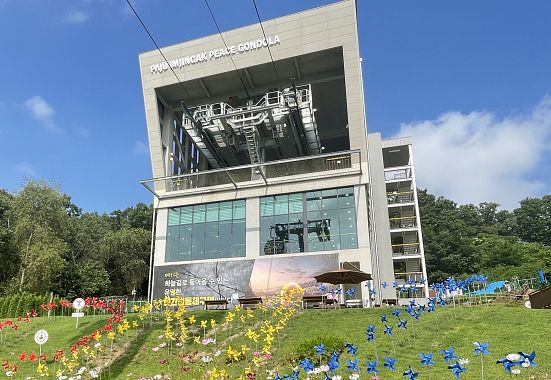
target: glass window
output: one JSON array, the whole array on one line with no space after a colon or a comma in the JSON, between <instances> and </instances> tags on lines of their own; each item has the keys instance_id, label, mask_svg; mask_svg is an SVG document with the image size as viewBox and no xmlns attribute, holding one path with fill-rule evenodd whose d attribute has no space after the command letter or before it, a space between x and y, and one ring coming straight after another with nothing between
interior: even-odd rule
<instances>
[{"instance_id":1,"label":"glass window","mask_svg":"<svg viewBox=\"0 0 551 380\"><path fill-rule=\"evenodd\" d=\"M357 237L353 187L334 189L265 197L260 199L260 249L261 255L308 252L326 251L357 248Z\"/></svg>"},{"instance_id":2,"label":"glass window","mask_svg":"<svg viewBox=\"0 0 551 380\"><path fill-rule=\"evenodd\" d=\"M168 226L172 226L179 225L180 223L180 209L178 208L172 208L168 210Z\"/></svg>"},{"instance_id":3,"label":"glass window","mask_svg":"<svg viewBox=\"0 0 551 380\"><path fill-rule=\"evenodd\" d=\"M165 254L166 261L183 261L221 258L226 257L245 256L245 210L246 204L245 200L231 201L205 204L169 209L166 253Z\"/></svg>"}]
</instances>

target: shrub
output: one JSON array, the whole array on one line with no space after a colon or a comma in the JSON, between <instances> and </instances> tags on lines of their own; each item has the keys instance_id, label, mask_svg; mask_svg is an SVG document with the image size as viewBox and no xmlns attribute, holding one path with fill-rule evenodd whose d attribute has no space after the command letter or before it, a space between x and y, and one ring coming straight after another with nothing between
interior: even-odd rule
<instances>
[{"instance_id":1,"label":"shrub","mask_svg":"<svg viewBox=\"0 0 551 380\"><path fill-rule=\"evenodd\" d=\"M297 365L299 361L307 357L315 363L319 363L319 357L314 347L322 343L323 343L327 352L322 355L322 361L327 362L334 350L342 354L346 342L341 338L333 336L320 336L305 340L297 344L287 356L288 361L294 365Z\"/></svg>"}]
</instances>

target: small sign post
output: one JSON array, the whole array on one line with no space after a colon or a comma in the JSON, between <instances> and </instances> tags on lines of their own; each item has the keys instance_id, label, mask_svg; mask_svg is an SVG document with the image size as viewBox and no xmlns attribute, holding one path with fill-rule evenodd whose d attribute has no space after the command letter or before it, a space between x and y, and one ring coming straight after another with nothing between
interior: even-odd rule
<instances>
[{"instance_id":1,"label":"small sign post","mask_svg":"<svg viewBox=\"0 0 551 380\"><path fill-rule=\"evenodd\" d=\"M76 328L78 329L79 318L84 316L84 313L79 310L82 310L85 306L85 302L82 298L78 298L73 301L73 306L75 310L77 311L72 313L72 317L76 317Z\"/></svg>"},{"instance_id":2,"label":"small sign post","mask_svg":"<svg viewBox=\"0 0 551 380\"><path fill-rule=\"evenodd\" d=\"M39 361L40 363L40 358L42 355L42 345L48 341L49 336L47 331L43 329L41 329L36 332L34 336L35 343L39 345Z\"/></svg>"}]
</instances>

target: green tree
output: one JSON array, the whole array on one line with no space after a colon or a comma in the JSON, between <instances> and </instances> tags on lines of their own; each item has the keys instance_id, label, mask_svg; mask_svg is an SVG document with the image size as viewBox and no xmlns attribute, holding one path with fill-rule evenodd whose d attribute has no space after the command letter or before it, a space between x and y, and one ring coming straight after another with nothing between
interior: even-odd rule
<instances>
[{"instance_id":1,"label":"green tree","mask_svg":"<svg viewBox=\"0 0 551 380\"><path fill-rule=\"evenodd\" d=\"M551 247L551 195L546 195L541 198L527 198L520 202L520 207L514 210L514 214L516 218L516 226L514 230L515 234L525 241L530 242L538 242Z\"/></svg>"},{"instance_id":2,"label":"green tree","mask_svg":"<svg viewBox=\"0 0 551 380\"><path fill-rule=\"evenodd\" d=\"M102 244L102 254L104 262L104 267L107 268L111 282L110 293L119 295L128 294L135 288L144 290L148 276L150 248L150 236L151 232L140 228L131 228L118 231L112 232L103 239Z\"/></svg>"},{"instance_id":3,"label":"green tree","mask_svg":"<svg viewBox=\"0 0 551 380\"><path fill-rule=\"evenodd\" d=\"M68 205L70 205L70 198L49 184L39 181L29 181L15 198L13 202L12 214L15 222L14 239L19 258L18 282L17 287L19 291L27 290L31 292L39 292L50 289L56 277L62 270L65 262L64 257L68 249L64 239L67 235L68 217Z\"/></svg>"},{"instance_id":4,"label":"green tree","mask_svg":"<svg viewBox=\"0 0 551 380\"><path fill-rule=\"evenodd\" d=\"M14 196L8 192L0 188L0 261L2 269L0 271L0 294L2 294L4 289L7 287L9 282L14 280L17 274L18 268L18 256L14 245L13 236L13 222L10 217Z\"/></svg>"}]
</instances>

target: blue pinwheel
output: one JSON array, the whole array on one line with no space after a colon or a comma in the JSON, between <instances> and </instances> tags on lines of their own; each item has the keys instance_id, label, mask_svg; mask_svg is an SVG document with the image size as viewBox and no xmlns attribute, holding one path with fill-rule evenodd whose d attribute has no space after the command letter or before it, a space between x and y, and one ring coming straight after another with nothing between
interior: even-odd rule
<instances>
[{"instance_id":1,"label":"blue pinwheel","mask_svg":"<svg viewBox=\"0 0 551 380\"><path fill-rule=\"evenodd\" d=\"M386 289L388 287L388 283L385 281L383 281L381 285L383 288L384 289Z\"/></svg>"},{"instance_id":2,"label":"blue pinwheel","mask_svg":"<svg viewBox=\"0 0 551 380\"><path fill-rule=\"evenodd\" d=\"M496 364L502 364L504 368L505 371L510 374L512 369L512 368L517 364L506 357L503 358L498 360L497 360Z\"/></svg>"},{"instance_id":3,"label":"blue pinwheel","mask_svg":"<svg viewBox=\"0 0 551 380\"><path fill-rule=\"evenodd\" d=\"M416 302L414 299L409 301L409 306L413 307L417 306Z\"/></svg>"},{"instance_id":4,"label":"blue pinwheel","mask_svg":"<svg viewBox=\"0 0 551 380\"><path fill-rule=\"evenodd\" d=\"M395 288L399 288L399 283L395 281L394 281L392 285L394 289Z\"/></svg>"},{"instance_id":5,"label":"blue pinwheel","mask_svg":"<svg viewBox=\"0 0 551 380\"><path fill-rule=\"evenodd\" d=\"M340 357L341 353L334 349L331 355L331 358L336 360L338 361Z\"/></svg>"},{"instance_id":6,"label":"blue pinwheel","mask_svg":"<svg viewBox=\"0 0 551 380\"><path fill-rule=\"evenodd\" d=\"M384 335L385 334L386 334L390 336L392 336L392 330L393 328L387 325L385 325Z\"/></svg>"},{"instance_id":7,"label":"blue pinwheel","mask_svg":"<svg viewBox=\"0 0 551 380\"><path fill-rule=\"evenodd\" d=\"M420 316L420 313L416 311L413 311L411 315L411 317L415 319L415 320L419 320Z\"/></svg>"},{"instance_id":8,"label":"blue pinwheel","mask_svg":"<svg viewBox=\"0 0 551 380\"><path fill-rule=\"evenodd\" d=\"M442 354L445 361L448 362L451 360L459 359L458 358L454 353L454 349L451 345L448 350L444 349L439 352Z\"/></svg>"},{"instance_id":9,"label":"blue pinwheel","mask_svg":"<svg viewBox=\"0 0 551 380\"><path fill-rule=\"evenodd\" d=\"M415 380L418 376L419 374L414 372L412 368L410 366L403 374L403 376L407 376L408 380Z\"/></svg>"},{"instance_id":10,"label":"blue pinwheel","mask_svg":"<svg viewBox=\"0 0 551 380\"><path fill-rule=\"evenodd\" d=\"M377 293L378 292L374 289L369 289L369 291L370 295L375 296Z\"/></svg>"},{"instance_id":11,"label":"blue pinwheel","mask_svg":"<svg viewBox=\"0 0 551 380\"><path fill-rule=\"evenodd\" d=\"M375 326L369 324L366 333L368 342L369 341L373 341L375 338Z\"/></svg>"},{"instance_id":12,"label":"blue pinwheel","mask_svg":"<svg viewBox=\"0 0 551 380\"><path fill-rule=\"evenodd\" d=\"M354 359L346 361L348 371L359 371L358 362L358 358L354 358Z\"/></svg>"},{"instance_id":13,"label":"blue pinwheel","mask_svg":"<svg viewBox=\"0 0 551 380\"><path fill-rule=\"evenodd\" d=\"M407 329L407 320L404 320L400 319L398 325L398 327L404 329L404 330Z\"/></svg>"},{"instance_id":14,"label":"blue pinwheel","mask_svg":"<svg viewBox=\"0 0 551 380\"><path fill-rule=\"evenodd\" d=\"M368 374L372 373L375 374L379 372L378 368L377 370L378 361L376 360L372 362L368 361L366 361L366 370Z\"/></svg>"},{"instance_id":15,"label":"blue pinwheel","mask_svg":"<svg viewBox=\"0 0 551 380\"><path fill-rule=\"evenodd\" d=\"M460 378L461 373L466 372L467 370L467 368L460 366L462 365L458 362L456 362L453 364L448 366L448 369L451 369L452 371L453 376L456 378Z\"/></svg>"},{"instance_id":16,"label":"blue pinwheel","mask_svg":"<svg viewBox=\"0 0 551 380\"><path fill-rule=\"evenodd\" d=\"M487 341L483 343L479 342L474 342L475 348L474 353L475 351L475 356L477 356L481 354L484 355L489 355L490 353L488 350L489 343Z\"/></svg>"},{"instance_id":17,"label":"blue pinwheel","mask_svg":"<svg viewBox=\"0 0 551 380\"><path fill-rule=\"evenodd\" d=\"M314 346L314 350L315 349L317 354L321 356L323 354L327 352L323 343L321 343L317 346Z\"/></svg>"},{"instance_id":18,"label":"blue pinwheel","mask_svg":"<svg viewBox=\"0 0 551 380\"><path fill-rule=\"evenodd\" d=\"M280 373L276 373L276 377L275 375L274 380L283 380L283 378L278 374Z\"/></svg>"},{"instance_id":19,"label":"blue pinwheel","mask_svg":"<svg viewBox=\"0 0 551 380\"><path fill-rule=\"evenodd\" d=\"M446 306L446 301L442 298L440 298L439 303L442 307Z\"/></svg>"},{"instance_id":20,"label":"blue pinwheel","mask_svg":"<svg viewBox=\"0 0 551 380\"><path fill-rule=\"evenodd\" d=\"M354 288L350 288L346 290L346 294L351 297L354 296L354 295L356 291L356 289Z\"/></svg>"},{"instance_id":21,"label":"blue pinwheel","mask_svg":"<svg viewBox=\"0 0 551 380\"><path fill-rule=\"evenodd\" d=\"M392 315L396 317L399 317L400 315L400 310L399 310L395 308L394 308L392 312Z\"/></svg>"},{"instance_id":22,"label":"blue pinwheel","mask_svg":"<svg viewBox=\"0 0 551 380\"><path fill-rule=\"evenodd\" d=\"M327 286L326 288L325 284L320 284L319 288L320 292L325 293L327 292Z\"/></svg>"},{"instance_id":23,"label":"blue pinwheel","mask_svg":"<svg viewBox=\"0 0 551 380\"><path fill-rule=\"evenodd\" d=\"M420 363L422 368L424 365L428 366L432 366L435 364L433 360L433 354L432 352L426 353L428 354L420 353L419 355L421 359Z\"/></svg>"},{"instance_id":24,"label":"blue pinwheel","mask_svg":"<svg viewBox=\"0 0 551 380\"><path fill-rule=\"evenodd\" d=\"M341 366L338 360L338 356L336 357L332 355L330 361L329 359L328 366L331 373L332 373Z\"/></svg>"},{"instance_id":25,"label":"blue pinwheel","mask_svg":"<svg viewBox=\"0 0 551 380\"><path fill-rule=\"evenodd\" d=\"M425 305L418 305L418 311L421 312L425 311L426 307Z\"/></svg>"},{"instance_id":26,"label":"blue pinwheel","mask_svg":"<svg viewBox=\"0 0 551 380\"><path fill-rule=\"evenodd\" d=\"M391 371L395 371L396 370L395 367L397 360L395 357L394 359L387 356L385 356L385 361L383 365L386 368Z\"/></svg>"},{"instance_id":27,"label":"blue pinwheel","mask_svg":"<svg viewBox=\"0 0 551 380\"><path fill-rule=\"evenodd\" d=\"M306 372L312 371L314 369L314 365L312 361L308 358L304 358L303 360L299 362L299 366L301 366L304 370Z\"/></svg>"},{"instance_id":28,"label":"blue pinwheel","mask_svg":"<svg viewBox=\"0 0 551 380\"><path fill-rule=\"evenodd\" d=\"M345 348L347 352L355 356L357 351L357 346L349 342L346 342L345 344Z\"/></svg>"},{"instance_id":29,"label":"blue pinwheel","mask_svg":"<svg viewBox=\"0 0 551 380\"><path fill-rule=\"evenodd\" d=\"M408 289L405 284L403 286L402 284L401 291L406 292L408 291Z\"/></svg>"},{"instance_id":30,"label":"blue pinwheel","mask_svg":"<svg viewBox=\"0 0 551 380\"><path fill-rule=\"evenodd\" d=\"M518 352L519 355L521 355L522 359L520 362L520 365L524 364L525 362L526 366L530 366L534 367L537 365L534 361L536 354L534 350L531 354L527 354L523 352Z\"/></svg>"},{"instance_id":31,"label":"blue pinwheel","mask_svg":"<svg viewBox=\"0 0 551 380\"><path fill-rule=\"evenodd\" d=\"M387 316L386 314L382 314L380 317L380 319L382 323L386 323L387 321Z\"/></svg>"}]
</instances>

